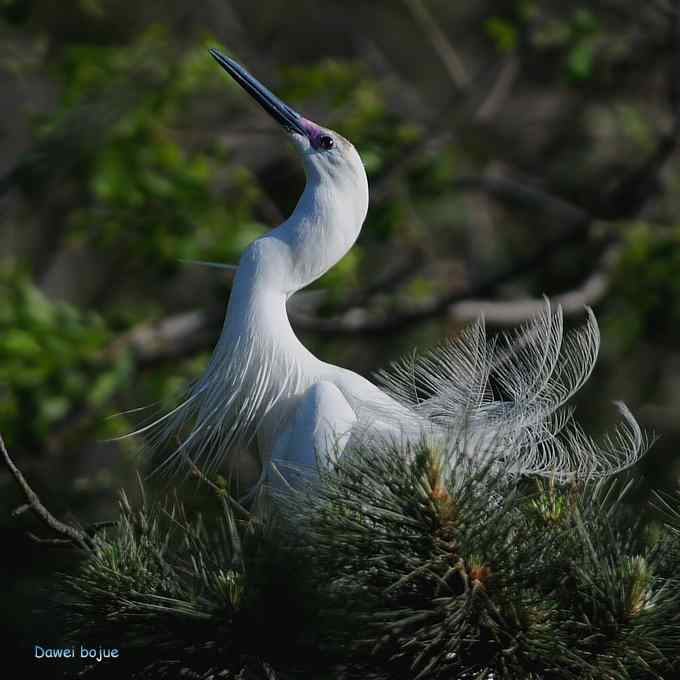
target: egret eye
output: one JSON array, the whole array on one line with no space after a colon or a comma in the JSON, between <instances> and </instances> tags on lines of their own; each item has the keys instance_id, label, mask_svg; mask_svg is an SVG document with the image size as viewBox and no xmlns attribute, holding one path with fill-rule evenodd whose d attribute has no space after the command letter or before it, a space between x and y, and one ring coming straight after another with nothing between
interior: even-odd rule
<instances>
[{"instance_id":1,"label":"egret eye","mask_svg":"<svg viewBox=\"0 0 680 680\"><path fill-rule=\"evenodd\" d=\"M318 147L324 150L329 150L334 147L334 142L333 138L328 135L324 135L319 138Z\"/></svg>"}]
</instances>

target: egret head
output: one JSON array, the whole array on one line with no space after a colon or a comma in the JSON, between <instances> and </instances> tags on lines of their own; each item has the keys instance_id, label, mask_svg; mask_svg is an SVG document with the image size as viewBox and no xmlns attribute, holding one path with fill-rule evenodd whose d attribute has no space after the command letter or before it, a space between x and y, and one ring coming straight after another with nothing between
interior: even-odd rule
<instances>
[{"instance_id":1,"label":"egret head","mask_svg":"<svg viewBox=\"0 0 680 680\"><path fill-rule=\"evenodd\" d=\"M338 133L323 127L303 117L275 95L238 63L214 49L210 49L210 53L215 59L260 105L271 116L290 134L294 145L302 155L308 177L312 179L332 181L335 185L349 184L348 189L364 189L367 197L367 180L363 164L358 153L352 144Z\"/></svg>"}]
</instances>

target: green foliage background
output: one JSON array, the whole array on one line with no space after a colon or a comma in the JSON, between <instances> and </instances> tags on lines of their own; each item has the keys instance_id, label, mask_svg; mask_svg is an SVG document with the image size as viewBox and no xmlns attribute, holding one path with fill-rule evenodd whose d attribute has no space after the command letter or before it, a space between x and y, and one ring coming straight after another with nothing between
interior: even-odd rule
<instances>
[{"instance_id":1,"label":"green foliage background","mask_svg":"<svg viewBox=\"0 0 680 680\"><path fill-rule=\"evenodd\" d=\"M41 0L0 0L0 270L0 430L18 463L56 513L76 512L85 522L111 517L119 486L130 488L140 462L130 441L108 442L144 419L146 411L108 417L151 404L162 409L201 371L217 336L230 284L224 272L181 263L184 259L235 263L246 245L290 212L304 183L301 168L282 135L208 57L207 46L221 45L307 116L336 129L356 143L367 169L374 199L361 238L349 256L314 286L326 296L317 311L320 318L358 307L365 318L395 318L449 290L461 290L513 264L563 232L562 214L517 196L460 190L460 177L507 177L581 207L593 218L590 228L479 297L501 300L559 294L577 287L598 265L603 250L614 241L618 251L596 310L603 328L603 352L598 370L582 398L582 418L599 428L613 398L626 400L645 426L664 435L643 470L652 485L673 488L677 478L680 282L680 164L672 155L634 210L635 191L621 191L672 127L668 4L627 2L561 3L543 0L447 3L443 1L303 2L140 3L100 0L48 3ZM42 594L25 603L36 582L49 584L51 564L33 565L35 554L8 511L21 501L8 476L0 474L2 541L11 557L0 569L8 590L4 637L26 648L36 639L34 606L43 606ZM415 345L426 347L460 328L464 319L439 315L387 335L302 332L304 342L326 359L368 374ZM139 346L136 330L189 311L204 312L211 321L185 345ZM352 306L346 302L406 259L408 272ZM450 56L417 9L423 6L464 66L465 82L456 82ZM44 635L59 635L45 623Z\"/></svg>"}]
</instances>

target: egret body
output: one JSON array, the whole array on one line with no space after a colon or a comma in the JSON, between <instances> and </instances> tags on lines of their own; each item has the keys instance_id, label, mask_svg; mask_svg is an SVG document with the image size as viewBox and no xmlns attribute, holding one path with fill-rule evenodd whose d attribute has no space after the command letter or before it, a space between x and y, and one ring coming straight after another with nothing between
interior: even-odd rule
<instances>
[{"instance_id":1,"label":"egret body","mask_svg":"<svg viewBox=\"0 0 680 680\"><path fill-rule=\"evenodd\" d=\"M599 345L597 326L591 312L584 328L565 336L560 312L549 309L504 349L486 340L483 323L473 326L461 339L438 348L418 362L393 366L392 372L383 376L383 390L356 373L320 360L301 344L291 326L285 305L291 296L323 275L347 253L357 239L368 210L369 194L365 168L354 146L341 135L304 118L279 99L236 62L214 49L211 55L286 131L304 163L307 184L290 218L246 248L237 267L222 332L206 371L175 410L140 431L155 431L158 446L179 441L168 461L180 461L186 457L205 467L214 468L224 460L240 473L258 459L266 476L273 467L285 470L313 469L338 457L357 433L369 430L410 437L433 436L441 441L462 430L477 449L499 442L517 470L550 474L605 474L633 463L645 445L635 419L621 406L626 421L600 447L571 422L570 412L560 416L560 407L579 389L591 373ZM494 397L491 374L504 393L503 402ZM566 442L557 435L567 432Z\"/></svg>"},{"instance_id":2,"label":"egret body","mask_svg":"<svg viewBox=\"0 0 680 680\"><path fill-rule=\"evenodd\" d=\"M306 177L306 186L290 218L251 244L241 256L234 278L222 334L204 375L178 409L148 427L166 422L159 439L166 440L193 417L193 430L177 449L176 454L186 454L211 468L225 458L242 471L255 456L266 466L273 461L283 468L314 467L319 461L326 462L342 450L366 403L396 414L408 410L357 373L319 360L298 340L289 321L286 305L291 296L323 275L347 253L357 239L368 210L368 181L361 158L352 144L341 135L304 118L281 101L238 64L214 49L211 54L255 99L285 129L303 161Z\"/></svg>"}]
</instances>

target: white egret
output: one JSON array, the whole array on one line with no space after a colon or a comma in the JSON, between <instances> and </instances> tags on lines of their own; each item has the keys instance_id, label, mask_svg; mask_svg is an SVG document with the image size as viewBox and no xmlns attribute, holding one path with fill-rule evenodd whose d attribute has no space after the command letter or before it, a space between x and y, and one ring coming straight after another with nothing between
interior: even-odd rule
<instances>
[{"instance_id":1,"label":"white egret","mask_svg":"<svg viewBox=\"0 0 680 680\"><path fill-rule=\"evenodd\" d=\"M323 275L348 252L358 237L369 206L369 188L363 164L354 146L339 134L302 117L229 57L212 48L209 53L286 131L304 163L307 184L290 218L249 246L238 262L221 335L205 372L176 409L137 432L152 431L157 446L174 446L168 463L187 457L208 470L226 460L233 471L259 459L265 475L271 463L298 468L326 464L341 452L358 432L397 432L408 437L427 435L442 438L464 427L477 447L499 438L506 442L504 456L515 456L517 470L549 474L608 473L635 461L644 447L644 438L634 419L622 405L625 422L600 447L587 437L561 408L589 377L599 347L599 334L592 312L582 329L563 335L561 310L547 311L507 344L487 342L482 321L462 336L418 360L403 362L382 375L382 390L361 375L318 359L296 338L285 307L291 296ZM494 396L491 375L502 391L503 401Z\"/></svg>"}]
</instances>

